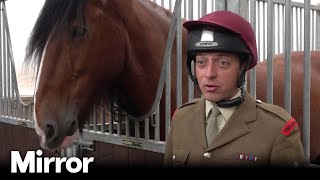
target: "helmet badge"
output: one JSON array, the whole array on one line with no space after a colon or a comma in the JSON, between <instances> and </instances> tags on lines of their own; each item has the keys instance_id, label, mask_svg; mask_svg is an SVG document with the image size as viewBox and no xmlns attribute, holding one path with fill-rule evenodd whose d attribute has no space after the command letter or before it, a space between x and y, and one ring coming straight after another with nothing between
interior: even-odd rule
<instances>
[{"instance_id":1,"label":"helmet badge","mask_svg":"<svg viewBox=\"0 0 320 180\"><path fill-rule=\"evenodd\" d=\"M212 31L206 30L202 30L201 39L201 41L196 43L195 46L198 47L214 47L219 46L219 43L214 41L214 32Z\"/></svg>"}]
</instances>

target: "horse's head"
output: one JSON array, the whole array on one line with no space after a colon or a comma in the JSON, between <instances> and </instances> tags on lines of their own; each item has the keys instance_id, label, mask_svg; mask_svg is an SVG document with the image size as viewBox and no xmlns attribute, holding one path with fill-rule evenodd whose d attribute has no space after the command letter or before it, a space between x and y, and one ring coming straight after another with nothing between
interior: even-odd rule
<instances>
[{"instance_id":1,"label":"horse's head","mask_svg":"<svg viewBox=\"0 0 320 180\"><path fill-rule=\"evenodd\" d=\"M77 130L82 128L88 118L92 106L98 98L105 94L108 86L112 86L116 81L124 65L125 47L125 39L124 25L112 8L106 9L108 1L96 0L57 0L53 1L46 1L33 30L28 46L27 57L37 57L37 62L38 72L35 93L35 100L34 112L35 128L40 138L42 148L53 149L64 148L78 138L79 134Z\"/></svg>"}]
</instances>

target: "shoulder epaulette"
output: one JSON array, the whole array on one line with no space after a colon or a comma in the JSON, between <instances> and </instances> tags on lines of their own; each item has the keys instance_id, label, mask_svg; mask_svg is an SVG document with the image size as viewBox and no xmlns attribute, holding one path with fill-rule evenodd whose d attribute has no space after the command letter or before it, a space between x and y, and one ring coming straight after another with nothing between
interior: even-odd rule
<instances>
[{"instance_id":1,"label":"shoulder epaulette","mask_svg":"<svg viewBox=\"0 0 320 180\"><path fill-rule=\"evenodd\" d=\"M287 122L288 121L292 118L289 114L289 113L279 106L271 104L266 103L261 101L262 100L256 100L256 102L257 106L258 106L263 109L271 113L276 115L282 119Z\"/></svg>"},{"instance_id":2,"label":"shoulder epaulette","mask_svg":"<svg viewBox=\"0 0 320 180\"><path fill-rule=\"evenodd\" d=\"M179 109L180 109L187 106L194 104L200 101L202 99L200 98L196 98L182 105Z\"/></svg>"},{"instance_id":3,"label":"shoulder epaulette","mask_svg":"<svg viewBox=\"0 0 320 180\"><path fill-rule=\"evenodd\" d=\"M172 117L174 117L176 112L180 109L187 106L194 104L200 101L201 98L196 98L184 104L180 107L175 110L172 115Z\"/></svg>"},{"instance_id":4,"label":"shoulder epaulette","mask_svg":"<svg viewBox=\"0 0 320 180\"><path fill-rule=\"evenodd\" d=\"M281 131L282 134L286 136L289 136L294 128L298 126L298 124L295 119L290 116L289 113L279 106L266 103L265 103L260 100L256 100L256 104L261 108L276 115L286 122L282 128Z\"/></svg>"}]
</instances>

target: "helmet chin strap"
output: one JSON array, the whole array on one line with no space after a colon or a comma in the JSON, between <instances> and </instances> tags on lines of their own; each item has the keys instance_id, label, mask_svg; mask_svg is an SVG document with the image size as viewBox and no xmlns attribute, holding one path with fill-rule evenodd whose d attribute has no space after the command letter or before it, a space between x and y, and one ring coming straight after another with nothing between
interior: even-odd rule
<instances>
[{"instance_id":1,"label":"helmet chin strap","mask_svg":"<svg viewBox=\"0 0 320 180\"><path fill-rule=\"evenodd\" d=\"M241 92L239 97L229 100L223 100L216 103L218 106L219 107L225 108L230 107L236 106L242 103L245 99L244 88L245 76L248 68L251 63L251 56L249 56L249 59L245 65L242 69L240 73L240 77L237 82L237 87L240 88Z\"/></svg>"}]
</instances>

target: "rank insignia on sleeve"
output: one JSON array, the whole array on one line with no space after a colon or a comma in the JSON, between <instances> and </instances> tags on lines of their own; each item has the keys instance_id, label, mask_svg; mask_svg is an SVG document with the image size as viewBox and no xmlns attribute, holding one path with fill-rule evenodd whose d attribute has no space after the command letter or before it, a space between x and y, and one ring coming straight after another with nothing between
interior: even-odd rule
<instances>
[{"instance_id":1,"label":"rank insignia on sleeve","mask_svg":"<svg viewBox=\"0 0 320 180\"><path fill-rule=\"evenodd\" d=\"M289 136L291 132L294 128L294 127L298 126L298 125L295 119L293 118L291 118L284 126L281 130L281 133L285 135L285 136Z\"/></svg>"}]
</instances>

